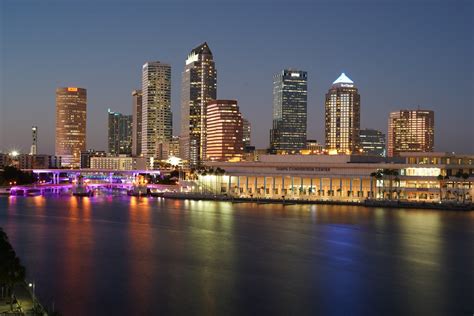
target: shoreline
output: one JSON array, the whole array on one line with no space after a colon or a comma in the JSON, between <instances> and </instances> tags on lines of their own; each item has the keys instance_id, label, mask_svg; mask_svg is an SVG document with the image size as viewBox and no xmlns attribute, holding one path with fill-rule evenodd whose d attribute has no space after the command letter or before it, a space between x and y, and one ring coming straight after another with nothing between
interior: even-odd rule
<instances>
[{"instance_id":1,"label":"shoreline","mask_svg":"<svg viewBox=\"0 0 474 316\"><path fill-rule=\"evenodd\" d=\"M472 203L467 204L424 202L392 201L373 200L355 201L340 201L318 200L286 199L255 198L231 197L215 195L211 195L174 193L166 192L163 197L168 198L182 200L225 201L235 203L246 203L269 204L294 205L296 204L305 205L344 205L355 206L376 207L395 208L426 209L430 209L452 211L470 211L474 210L474 204Z\"/></svg>"}]
</instances>

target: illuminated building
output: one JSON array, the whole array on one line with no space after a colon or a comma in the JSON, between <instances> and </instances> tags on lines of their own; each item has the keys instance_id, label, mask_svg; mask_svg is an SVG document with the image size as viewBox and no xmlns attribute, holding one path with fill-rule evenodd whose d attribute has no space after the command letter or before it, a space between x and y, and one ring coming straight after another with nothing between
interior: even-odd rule
<instances>
[{"instance_id":1,"label":"illuminated building","mask_svg":"<svg viewBox=\"0 0 474 316\"><path fill-rule=\"evenodd\" d=\"M142 70L142 153L143 157L151 158L151 157L159 160L168 158L163 156L163 146L171 140L172 134L171 92L171 66L158 61L154 62L149 62L143 65Z\"/></svg>"},{"instance_id":2,"label":"illuminated building","mask_svg":"<svg viewBox=\"0 0 474 316\"><path fill-rule=\"evenodd\" d=\"M243 126L242 117L236 100L214 100L209 102L207 110L207 116L206 120L207 132L206 160L215 161L222 161L241 160L243 156Z\"/></svg>"},{"instance_id":3,"label":"illuminated building","mask_svg":"<svg viewBox=\"0 0 474 316\"><path fill-rule=\"evenodd\" d=\"M133 100L132 105L132 115L133 119L132 126L132 156L141 156L142 138L142 90L134 90L132 93Z\"/></svg>"},{"instance_id":4,"label":"illuminated building","mask_svg":"<svg viewBox=\"0 0 474 316\"><path fill-rule=\"evenodd\" d=\"M281 151L297 151L305 148L306 144L307 130L307 72L303 71L286 69L273 77L273 124L270 133L270 148L273 153Z\"/></svg>"},{"instance_id":5,"label":"illuminated building","mask_svg":"<svg viewBox=\"0 0 474 316\"><path fill-rule=\"evenodd\" d=\"M459 200L471 201L474 196L474 155L458 155L451 153L434 153L402 153L400 157L389 158L373 156L358 155L260 155L255 161L225 162L210 161L206 164L213 169L218 167L225 170L225 175L211 175L201 176L196 191L200 187L210 188L212 194L221 194L232 197L256 198L280 200L329 201L362 202L368 198L389 200L435 202L442 200L461 201ZM378 178L372 174L384 170L397 171L398 175L385 174ZM459 172L467 174L466 178L457 176Z\"/></svg>"},{"instance_id":6,"label":"illuminated building","mask_svg":"<svg viewBox=\"0 0 474 316\"><path fill-rule=\"evenodd\" d=\"M360 142L360 147L362 150L362 152L369 155L384 156L386 155L385 140L385 134L378 130L372 129L362 129L359 134Z\"/></svg>"},{"instance_id":7,"label":"illuminated building","mask_svg":"<svg viewBox=\"0 0 474 316\"><path fill-rule=\"evenodd\" d=\"M37 154L38 144L38 130L37 126L33 126L32 129L32 143L30 151L30 155L35 155Z\"/></svg>"},{"instance_id":8,"label":"illuminated building","mask_svg":"<svg viewBox=\"0 0 474 316\"><path fill-rule=\"evenodd\" d=\"M143 157L129 157L122 155L114 157L109 156L105 157L90 157L90 168L95 169L124 171L129 170L143 170L147 169L147 158Z\"/></svg>"},{"instance_id":9,"label":"illuminated building","mask_svg":"<svg viewBox=\"0 0 474 316\"><path fill-rule=\"evenodd\" d=\"M90 160L93 157L106 157L107 155L105 151L98 151L91 149L89 149L89 150L81 152L81 161L80 159L81 168L86 169L91 167Z\"/></svg>"},{"instance_id":10,"label":"illuminated building","mask_svg":"<svg viewBox=\"0 0 474 316\"><path fill-rule=\"evenodd\" d=\"M307 140L305 149L310 151L312 153L321 153L323 150L323 145L321 144L316 140Z\"/></svg>"},{"instance_id":11,"label":"illuminated building","mask_svg":"<svg viewBox=\"0 0 474 316\"><path fill-rule=\"evenodd\" d=\"M396 112L391 112L388 123L388 157L398 156L401 152L432 152L434 145L434 112L429 110L401 110Z\"/></svg>"},{"instance_id":12,"label":"illuminated building","mask_svg":"<svg viewBox=\"0 0 474 316\"><path fill-rule=\"evenodd\" d=\"M180 138L181 146L180 150L181 158L188 161L189 165L196 166L205 158L206 134L206 109L209 101L217 99L217 73L212 53L207 43L204 43L193 49L186 60L186 64L182 76L181 107L181 134Z\"/></svg>"},{"instance_id":13,"label":"illuminated building","mask_svg":"<svg viewBox=\"0 0 474 316\"><path fill-rule=\"evenodd\" d=\"M87 93L86 89L74 87L64 87L56 89L56 128L55 151L55 155L61 157L61 162L63 167L76 168L80 166L80 153L86 149L86 133L87 111Z\"/></svg>"},{"instance_id":14,"label":"illuminated building","mask_svg":"<svg viewBox=\"0 0 474 316\"><path fill-rule=\"evenodd\" d=\"M360 96L357 88L352 80L342 73L339 78L334 81L326 96L325 105L325 128L326 148L327 150L345 154L350 153L356 153L359 149L360 110Z\"/></svg>"},{"instance_id":15,"label":"illuminated building","mask_svg":"<svg viewBox=\"0 0 474 316\"><path fill-rule=\"evenodd\" d=\"M116 112L114 112L108 109L108 152L112 155L117 155L124 154L131 155L132 137L132 115L126 115Z\"/></svg>"},{"instance_id":16,"label":"illuminated building","mask_svg":"<svg viewBox=\"0 0 474 316\"><path fill-rule=\"evenodd\" d=\"M243 144L244 148L251 146L251 123L246 119L244 118L242 119L243 123Z\"/></svg>"}]
</instances>

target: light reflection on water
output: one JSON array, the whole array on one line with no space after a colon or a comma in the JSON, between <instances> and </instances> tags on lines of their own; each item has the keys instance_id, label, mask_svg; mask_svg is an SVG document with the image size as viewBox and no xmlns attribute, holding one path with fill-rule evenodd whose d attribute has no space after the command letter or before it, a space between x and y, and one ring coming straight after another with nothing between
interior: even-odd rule
<instances>
[{"instance_id":1,"label":"light reflection on water","mask_svg":"<svg viewBox=\"0 0 474 316\"><path fill-rule=\"evenodd\" d=\"M0 225L5 229L27 269L30 278L36 280L38 293L47 305L54 300L56 307L65 314L99 315L104 314L246 314L250 312L280 314L460 314L474 310L474 257L474 212L469 213L422 210L400 210L346 206L288 205L169 200L158 198L114 197L102 196L89 198L36 196L29 198L0 198Z\"/></svg>"}]
</instances>

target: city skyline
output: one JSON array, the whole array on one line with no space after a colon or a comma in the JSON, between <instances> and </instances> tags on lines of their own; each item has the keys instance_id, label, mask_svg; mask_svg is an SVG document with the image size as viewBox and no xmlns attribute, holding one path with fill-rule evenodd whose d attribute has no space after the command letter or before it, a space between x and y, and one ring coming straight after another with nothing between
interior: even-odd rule
<instances>
[{"instance_id":1,"label":"city skyline","mask_svg":"<svg viewBox=\"0 0 474 316\"><path fill-rule=\"evenodd\" d=\"M292 67L308 70L308 138L324 142L324 93L333 78L342 72L348 73L357 84L361 98L361 128L375 128L387 133L386 121L390 112L413 106L436 111L437 118L435 151L473 152L474 145L461 135L474 133L469 121L472 117L472 59L472 41L468 42L470 34L468 12L472 5L463 1L456 7L441 3L425 7L420 4L409 7L386 4L384 8L368 10L391 20L397 20L405 12L408 25L413 25L421 16L427 21L414 31L405 26L388 27L388 39L379 39L385 44L392 42L395 30L401 32L394 43L403 53L401 58L381 46L374 53L375 41L369 41L366 49L354 45L350 58L345 58L336 50L341 46L337 41L334 49L309 49L327 42L316 29L317 25L304 18L298 25L307 25L309 30L294 38L288 37L284 48L271 41L264 46L254 41L258 36L272 33L266 28L247 38L239 39L239 45L232 45L235 40L233 33L224 39L216 21L207 21L208 30L180 37L184 30L179 30L168 36L157 46L153 45L134 47L130 57L123 54L110 54L110 50L115 47L118 31L106 26L104 31L111 36L110 47L93 50L86 61L74 63L77 55L69 55L67 47L56 52L44 49L38 53L45 59L47 65L57 65L59 70L41 74L42 64L35 67L30 77L13 78L12 71L21 70L24 66L17 63L18 57L24 59L28 51L23 49L34 43L34 38L26 37L24 43L16 43L12 35L26 32L13 17L31 14L18 11L18 7L10 3L2 4L3 12L12 13L1 17L7 29L2 41L5 45L3 50L0 150L7 151L15 147L26 154L31 144L31 126L37 126L41 131L38 142L39 153L50 153L54 151L53 136L54 88L61 86L80 86L88 89L88 148L106 149L107 140L103 114L112 103L118 112L130 113L130 91L140 86L140 66L147 60L162 60L172 66L172 104L174 135L179 135L180 74L183 62L189 49L206 40L211 46L219 69L219 98L236 98L243 114L253 126L252 141L257 148L268 147L268 131L271 127L272 96L271 83L273 74L282 69ZM270 26L276 24L273 20L283 15L284 8L291 15L309 16L304 9L318 8L327 13L328 7L299 3L289 8L279 3L275 10L269 13ZM59 14L65 10L64 4L45 14L53 17L52 21L41 26L38 32L51 31L52 27L62 25ZM60 39L58 43L69 43L69 39L60 36L67 30L85 37L78 25L73 25L44 39ZM361 36L377 38L377 34L366 28L382 24L372 18L365 27L354 26ZM114 9L111 20L116 21L118 15L129 15L124 11L131 7L123 4ZM443 47L435 51L431 49L454 34L458 35L451 43L451 48ZM350 6L337 5L340 15L347 19ZM19 94L15 91L24 85L28 86L31 94ZM97 62L107 56L113 58L112 66ZM368 5L353 8L363 15L367 15ZM171 8L173 18L184 8L178 5ZM334 14L319 21L328 28ZM260 23L250 15L247 28ZM435 38L431 32L437 29L446 31ZM450 10L450 17L441 19L443 10ZM304 42L291 49L286 46L295 44L296 38ZM93 24L98 22L97 13L90 13ZM135 27L127 23L126 38ZM261 14L266 6L256 5L255 9ZM222 10L235 8L230 4L215 10ZM240 8L233 11L236 16L244 14ZM345 34L341 28L336 28L332 33ZM297 50L302 47L308 48L311 54ZM98 12L105 10L105 6L97 5ZM375 57L378 66L370 66ZM388 13L386 6L396 8ZM208 14L197 10L200 17ZM95 41L93 35L85 41ZM25 111L33 114L24 118ZM138 7L153 6L141 3ZM315 33L314 40L307 35ZM238 59L245 56L245 62ZM351 24L350 16L346 21ZM115 64L122 66L114 69Z\"/></svg>"}]
</instances>

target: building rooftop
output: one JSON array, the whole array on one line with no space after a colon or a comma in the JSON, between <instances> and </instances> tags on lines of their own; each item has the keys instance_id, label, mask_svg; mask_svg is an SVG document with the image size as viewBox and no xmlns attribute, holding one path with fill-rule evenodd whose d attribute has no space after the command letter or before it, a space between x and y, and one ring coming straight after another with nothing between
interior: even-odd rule
<instances>
[{"instance_id":1,"label":"building rooftop","mask_svg":"<svg viewBox=\"0 0 474 316\"><path fill-rule=\"evenodd\" d=\"M345 73L341 73L341 75L332 83L335 84L343 83L350 84L354 84L354 83Z\"/></svg>"}]
</instances>

